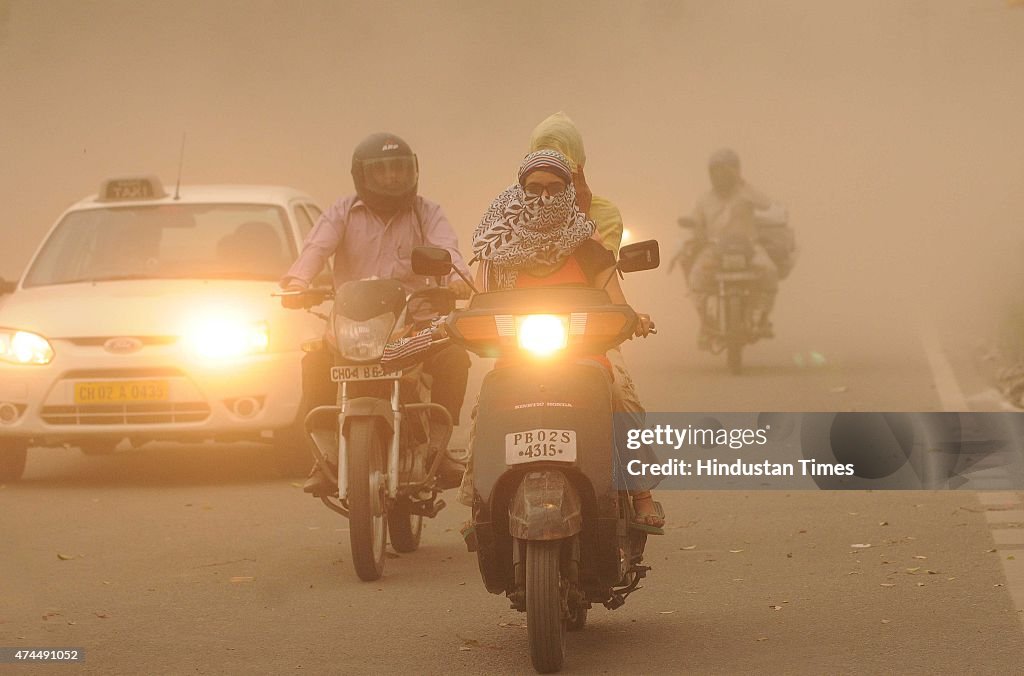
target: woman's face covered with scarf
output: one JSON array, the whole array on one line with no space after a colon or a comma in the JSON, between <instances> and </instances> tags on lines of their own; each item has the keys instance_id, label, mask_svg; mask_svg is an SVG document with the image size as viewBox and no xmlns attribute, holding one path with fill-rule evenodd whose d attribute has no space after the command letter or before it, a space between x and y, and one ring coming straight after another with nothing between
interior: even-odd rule
<instances>
[{"instance_id":1,"label":"woman's face covered with scarf","mask_svg":"<svg viewBox=\"0 0 1024 676\"><path fill-rule=\"evenodd\" d=\"M529 266L554 264L568 257L578 245L594 233L594 224L578 209L568 160L556 151L547 149L534 152L526 156L518 172L519 181L496 198L474 232L473 254L503 273L499 275L503 282L514 281L516 270Z\"/></svg>"}]
</instances>

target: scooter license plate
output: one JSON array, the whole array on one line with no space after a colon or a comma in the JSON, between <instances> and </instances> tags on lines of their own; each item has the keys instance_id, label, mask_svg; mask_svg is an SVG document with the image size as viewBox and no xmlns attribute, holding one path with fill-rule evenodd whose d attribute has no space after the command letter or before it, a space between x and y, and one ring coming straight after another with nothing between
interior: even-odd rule
<instances>
[{"instance_id":1,"label":"scooter license plate","mask_svg":"<svg viewBox=\"0 0 1024 676\"><path fill-rule=\"evenodd\" d=\"M374 364L370 365L361 365L335 366L331 368L331 382L341 382L365 380L373 380L392 379L398 377L398 373L385 371L379 364Z\"/></svg>"},{"instance_id":2,"label":"scooter license plate","mask_svg":"<svg viewBox=\"0 0 1024 676\"><path fill-rule=\"evenodd\" d=\"M536 429L506 434L506 464L510 465L542 461L569 462L575 462L577 458L576 432L572 430L542 429Z\"/></svg>"}]
</instances>

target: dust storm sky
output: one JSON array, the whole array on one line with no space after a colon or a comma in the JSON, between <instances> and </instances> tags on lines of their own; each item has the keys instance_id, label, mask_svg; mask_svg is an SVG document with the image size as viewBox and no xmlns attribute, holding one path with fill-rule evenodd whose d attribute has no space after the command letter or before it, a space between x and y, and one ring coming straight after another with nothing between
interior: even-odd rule
<instances>
[{"instance_id":1,"label":"dust storm sky","mask_svg":"<svg viewBox=\"0 0 1024 676\"><path fill-rule=\"evenodd\" d=\"M406 137L421 158L421 192L443 204L468 251L468 236L493 196L511 181L533 125L553 111L566 110L584 133L591 187L619 204L627 225L641 236L659 238L667 259L681 235L673 223L707 187L705 158L724 144L738 149L749 181L788 205L801 249L800 265L782 290L778 313L791 323L860 329L863 339L879 336L904 307L923 298L950 317L998 294L1024 256L1024 14L1005 0L768 1L584 2L287 2L214 0L210 2L0 0L0 276L19 276L46 229L68 204L94 191L104 177L145 172L173 184L182 132L187 134L183 182L288 184L307 191L323 205L352 190L348 167L352 147L370 131L389 130ZM681 278L658 271L626 282L635 305L664 316L685 305Z\"/></svg>"}]
</instances>

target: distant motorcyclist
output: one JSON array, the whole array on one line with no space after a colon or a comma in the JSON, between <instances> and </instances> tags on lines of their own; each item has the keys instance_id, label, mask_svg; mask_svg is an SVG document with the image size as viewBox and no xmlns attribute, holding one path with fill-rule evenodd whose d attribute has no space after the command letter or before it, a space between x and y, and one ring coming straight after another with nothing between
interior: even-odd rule
<instances>
[{"instance_id":1,"label":"distant motorcyclist","mask_svg":"<svg viewBox=\"0 0 1024 676\"><path fill-rule=\"evenodd\" d=\"M299 257L280 281L285 290L305 289L324 267L328 259L333 257L333 281L336 289L346 282L374 277L400 280L408 293L430 286L433 280L413 273L411 259L413 247L434 245L448 250L456 267L469 277L469 270L459 252L457 236L440 206L418 194L418 161L410 146L398 136L388 133L375 133L363 140L353 152L351 168L356 194L341 198L322 215L306 239ZM470 361L464 348L452 345L430 356L423 369L433 377L431 400L448 409L454 424L458 424L467 384ZM330 364L326 352L308 355L303 364L303 387L306 400L315 404L333 404L334 386L327 379ZM453 271L448 284L458 297L465 298L470 295L470 287ZM328 480L314 470L304 489L313 493ZM409 308L415 324L426 325L432 318L428 307L416 313ZM296 307L294 298L284 297L286 307Z\"/></svg>"},{"instance_id":2,"label":"distant motorcyclist","mask_svg":"<svg viewBox=\"0 0 1024 676\"><path fill-rule=\"evenodd\" d=\"M760 274L760 297L755 299L756 329L762 337L772 337L772 325L769 318L778 286L779 275L776 265L760 241L754 213L771 207L771 200L747 183L742 176L739 155L727 147L712 154L707 164L712 188L699 199L691 216L680 220L680 225L693 228L695 238L682 249L674 261L681 259L688 276L688 285L699 313L703 313L707 297L715 292L716 255L712 247L707 246L707 242L719 240L724 236L742 236L753 245L752 269ZM703 315L699 345L707 347L708 337L703 325Z\"/></svg>"}]
</instances>

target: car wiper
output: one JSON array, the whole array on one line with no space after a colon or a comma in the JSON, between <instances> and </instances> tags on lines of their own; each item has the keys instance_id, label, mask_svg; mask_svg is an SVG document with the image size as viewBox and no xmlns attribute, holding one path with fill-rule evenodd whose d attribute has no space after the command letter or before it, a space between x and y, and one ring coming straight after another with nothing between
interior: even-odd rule
<instances>
[{"instance_id":1,"label":"car wiper","mask_svg":"<svg viewBox=\"0 0 1024 676\"><path fill-rule=\"evenodd\" d=\"M206 280L214 279L221 280L254 280L277 281L281 276L265 272L261 273L255 272L235 272L198 273L187 275L182 275L177 278L182 278Z\"/></svg>"},{"instance_id":2,"label":"car wiper","mask_svg":"<svg viewBox=\"0 0 1024 676\"><path fill-rule=\"evenodd\" d=\"M104 275L80 278L76 279L61 281L56 283L62 284L85 283L92 283L110 281L135 280L154 279L160 279L160 277L151 275L137 274L122 274L118 275Z\"/></svg>"}]
</instances>

